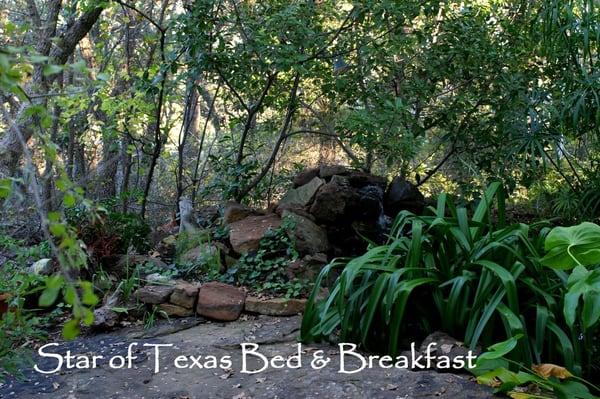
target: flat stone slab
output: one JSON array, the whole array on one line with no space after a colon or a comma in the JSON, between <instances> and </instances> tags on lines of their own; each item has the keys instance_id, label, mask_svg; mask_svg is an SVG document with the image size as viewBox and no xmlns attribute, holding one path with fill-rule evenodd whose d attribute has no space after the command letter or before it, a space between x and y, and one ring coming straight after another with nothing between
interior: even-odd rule
<instances>
[{"instance_id":1,"label":"flat stone slab","mask_svg":"<svg viewBox=\"0 0 600 399\"><path fill-rule=\"evenodd\" d=\"M469 375L443 374L431 370L415 372L409 370L372 368L353 374L339 374L339 348L328 345L302 345L303 362L300 368L269 368L258 374L242 374L242 342L258 344L260 353L269 358L280 355L284 358L298 354L297 339L300 317L281 318L265 316L253 317L247 316L235 322L229 323L199 322L193 318L174 321L161 321L155 328L145 331L143 336L151 338L140 338L140 328L130 327L113 333L79 338L75 341L62 343L52 352L64 354L68 349L74 354L103 355L108 358L115 355L126 356L130 343L137 342L132 354L136 356L131 368L111 369L103 363L96 369L64 369L59 373L44 375L29 369L24 370L25 380L9 379L0 385L0 397L4 399L17 398L98 399L111 398L143 398L147 399L172 398L280 398L284 399L307 398L436 398L459 399L493 398L491 390L475 383ZM202 356L199 362L204 363L209 354L217 357L230 356L232 365L230 370L199 368L174 368L175 359L182 355ZM318 349L333 360L320 371L310 368L310 360ZM159 373L155 373L154 350L150 347L143 347L143 343L169 345L161 348ZM42 369L56 367L56 359L33 357ZM247 365L249 371L261 367L261 362L251 357ZM346 367L358 367L357 362L351 361Z\"/></svg>"},{"instance_id":2,"label":"flat stone slab","mask_svg":"<svg viewBox=\"0 0 600 399\"><path fill-rule=\"evenodd\" d=\"M134 293L134 297L138 299L141 302L147 304L159 304L167 302L170 296L174 289L172 286L166 285L147 285L140 288Z\"/></svg>"},{"instance_id":3,"label":"flat stone slab","mask_svg":"<svg viewBox=\"0 0 600 399\"><path fill-rule=\"evenodd\" d=\"M180 306L169 303L164 303L159 305L159 309L165 314L169 317L188 317L194 315L194 311L193 309Z\"/></svg>"},{"instance_id":4,"label":"flat stone slab","mask_svg":"<svg viewBox=\"0 0 600 399\"><path fill-rule=\"evenodd\" d=\"M289 316L296 315L303 312L307 302L305 299L283 298L264 299L250 296L246 298L244 311L261 314L263 315L278 316Z\"/></svg>"}]
</instances>

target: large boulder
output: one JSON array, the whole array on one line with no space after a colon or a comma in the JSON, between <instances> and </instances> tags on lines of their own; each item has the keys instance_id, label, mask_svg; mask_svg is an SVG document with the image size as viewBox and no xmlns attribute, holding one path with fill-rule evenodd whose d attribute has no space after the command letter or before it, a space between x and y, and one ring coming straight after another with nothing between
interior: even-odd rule
<instances>
[{"instance_id":1,"label":"large boulder","mask_svg":"<svg viewBox=\"0 0 600 399\"><path fill-rule=\"evenodd\" d=\"M228 202L225 206L223 214L223 224L228 225L246 218L250 216L260 215L262 213L249 207L235 202Z\"/></svg>"},{"instance_id":2,"label":"large boulder","mask_svg":"<svg viewBox=\"0 0 600 399\"><path fill-rule=\"evenodd\" d=\"M198 299L196 311L200 315L212 319L223 321L233 321L238 319L244 307L246 296L246 292L242 289L226 284L218 282L209 282L201 287L198 295Z\"/></svg>"},{"instance_id":3,"label":"large boulder","mask_svg":"<svg viewBox=\"0 0 600 399\"><path fill-rule=\"evenodd\" d=\"M278 228L281 224L281 220L279 216L275 214L269 214L262 216L251 216L230 224L230 234L229 238L232 247L237 253L242 254L259 249L260 241L268 230Z\"/></svg>"},{"instance_id":4,"label":"large boulder","mask_svg":"<svg viewBox=\"0 0 600 399\"><path fill-rule=\"evenodd\" d=\"M199 207L196 211L196 220L198 224L202 227L206 228L211 226L216 222L220 215L220 209L218 205L207 205Z\"/></svg>"},{"instance_id":5,"label":"large boulder","mask_svg":"<svg viewBox=\"0 0 600 399\"><path fill-rule=\"evenodd\" d=\"M289 205L293 204L301 206L305 206L309 204L318 190L326 182L318 177L315 177L307 183L297 188L290 189L283 197L279 202L280 206Z\"/></svg>"},{"instance_id":6,"label":"large boulder","mask_svg":"<svg viewBox=\"0 0 600 399\"><path fill-rule=\"evenodd\" d=\"M348 182L347 179L336 175L330 182L320 187L315 197L310 209L310 213L314 216L318 222L328 223L333 224L344 221L346 213L347 206L356 202L357 195Z\"/></svg>"},{"instance_id":7,"label":"large boulder","mask_svg":"<svg viewBox=\"0 0 600 399\"><path fill-rule=\"evenodd\" d=\"M286 272L289 279L292 280L296 279L303 280L314 281L325 265L329 261L326 255L322 253L318 253L313 255L307 255L302 258L288 264Z\"/></svg>"},{"instance_id":8,"label":"large boulder","mask_svg":"<svg viewBox=\"0 0 600 399\"><path fill-rule=\"evenodd\" d=\"M304 170L296 175L293 180L293 187L295 188L306 184L309 182L314 178L319 176L319 168L310 168Z\"/></svg>"},{"instance_id":9,"label":"large boulder","mask_svg":"<svg viewBox=\"0 0 600 399\"><path fill-rule=\"evenodd\" d=\"M398 176L399 177L394 178L386 191L384 201L384 207L385 213L391 217L395 217L401 210L407 210L413 213L418 214L422 213L425 202L424 197L415 185Z\"/></svg>"},{"instance_id":10,"label":"large boulder","mask_svg":"<svg viewBox=\"0 0 600 399\"><path fill-rule=\"evenodd\" d=\"M384 191L387 185L387 181L384 177L373 175L369 173L360 171L352 171L348 176L349 184L353 187L358 188L362 188L366 186L380 186Z\"/></svg>"},{"instance_id":11,"label":"large boulder","mask_svg":"<svg viewBox=\"0 0 600 399\"><path fill-rule=\"evenodd\" d=\"M290 233L297 249L300 254L307 254L326 253L329 249L329 244L326 231L309 219L303 216L297 214L287 210L282 213L282 217L290 219L294 224L294 229Z\"/></svg>"},{"instance_id":12,"label":"large boulder","mask_svg":"<svg viewBox=\"0 0 600 399\"><path fill-rule=\"evenodd\" d=\"M352 170L342 165L321 165L319 169L319 176L324 179L328 179L335 175L339 175L341 176L351 174Z\"/></svg>"},{"instance_id":13,"label":"large boulder","mask_svg":"<svg viewBox=\"0 0 600 399\"><path fill-rule=\"evenodd\" d=\"M351 210L354 217L354 219L369 222L376 224L383 215L384 213L383 209L384 191L379 185L368 185L361 188L356 191L357 197L357 201L353 204L355 208Z\"/></svg>"}]
</instances>

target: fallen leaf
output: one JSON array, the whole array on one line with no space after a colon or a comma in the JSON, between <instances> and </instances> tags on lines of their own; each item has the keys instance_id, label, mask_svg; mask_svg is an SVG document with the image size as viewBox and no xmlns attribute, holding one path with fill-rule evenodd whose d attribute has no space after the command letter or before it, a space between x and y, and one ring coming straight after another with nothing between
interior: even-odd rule
<instances>
[{"instance_id":1,"label":"fallen leaf","mask_svg":"<svg viewBox=\"0 0 600 399\"><path fill-rule=\"evenodd\" d=\"M538 375L545 378L554 377L561 379L569 378L573 376L566 368L553 364L547 363L545 364L533 365L532 368Z\"/></svg>"},{"instance_id":2,"label":"fallen leaf","mask_svg":"<svg viewBox=\"0 0 600 399\"><path fill-rule=\"evenodd\" d=\"M486 385L490 387L495 388L499 387L503 383L496 377L494 377L490 379L483 379L481 376L476 378L477 383L484 385Z\"/></svg>"}]
</instances>

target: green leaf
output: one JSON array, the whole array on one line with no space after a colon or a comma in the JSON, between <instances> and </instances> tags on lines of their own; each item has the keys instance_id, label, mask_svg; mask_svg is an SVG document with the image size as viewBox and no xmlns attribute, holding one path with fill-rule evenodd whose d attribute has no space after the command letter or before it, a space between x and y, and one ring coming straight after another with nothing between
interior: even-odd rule
<instances>
[{"instance_id":1,"label":"green leaf","mask_svg":"<svg viewBox=\"0 0 600 399\"><path fill-rule=\"evenodd\" d=\"M587 291L583 296L584 304L582 312L582 318L585 328L588 329L597 323L600 318L600 292L594 291Z\"/></svg>"},{"instance_id":2,"label":"green leaf","mask_svg":"<svg viewBox=\"0 0 600 399\"><path fill-rule=\"evenodd\" d=\"M94 306L98 303L99 299L94 293L93 291L93 287L92 283L88 282L82 282L81 285L83 293L82 298L82 303L86 305L93 306Z\"/></svg>"},{"instance_id":3,"label":"green leaf","mask_svg":"<svg viewBox=\"0 0 600 399\"><path fill-rule=\"evenodd\" d=\"M47 279L46 283L46 287L42 293L39 299L39 306L46 307L50 306L55 302L62 287L64 281L62 276L54 276Z\"/></svg>"},{"instance_id":4,"label":"green leaf","mask_svg":"<svg viewBox=\"0 0 600 399\"><path fill-rule=\"evenodd\" d=\"M71 340L75 338L79 335L80 331L80 320L78 319L72 319L65 323L63 327L63 337L67 340Z\"/></svg>"},{"instance_id":5,"label":"green leaf","mask_svg":"<svg viewBox=\"0 0 600 399\"><path fill-rule=\"evenodd\" d=\"M65 289L64 298L64 299L67 304L74 305L76 302L77 297L77 293L74 287L70 284L68 284Z\"/></svg>"},{"instance_id":6,"label":"green leaf","mask_svg":"<svg viewBox=\"0 0 600 399\"><path fill-rule=\"evenodd\" d=\"M83 313L84 315L82 321L85 326L91 326L94 320L94 314L91 310L87 308L83 308Z\"/></svg>"},{"instance_id":7,"label":"green leaf","mask_svg":"<svg viewBox=\"0 0 600 399\"><path fill-rule=\"evenodd\" d=\"M30 62L35 63L39 63L46 62L49 58L48 56L36 55L30 55L29 58Z\"/></svg>"},{"instance_id":8,"label":"green leaf","mask_svg":"<svg viewBox=\"0 0 600 399\"><path fill-rule=\"evenodd\" d=\"M65 235L66 231L66 227L64 224L60 223L51 223L49 227L50 232L56 237L61 237Z\"/></svg>"},{"instance_id":9,"label":"green leaf","mask_svg":"<svg viewBox=\"0 0 600 399\"><path fill-rule=\"evenodd\" d=\"M545 248L548 252L540 261L543 265L558 269L570 269L578 265L585 266L600 263L600 226L593 223L585 222L579 225L568 227L555 227L547 236L545 242Z\"/></svg>"},{"instance_id":10,"label":"green leaf","mask_svg":"<svg viewBox=\"0 0 600 399\"><path fill-rule=\"evenodd\" d=\"M70 193L66 193L63 199L64 206L67 207L72 207L74 206L76 202L75 197Z\"/></svg>"},{"instance_id":11,"label":"green leaf","mask_svg":"<svg viewBox=\"0 0 600 399\"><path fill-rule=\"evenodd\" d=\"M502 357L511 352L515 348L517 344L519 339L523 337L523 334L518 334L506 340L492 345L488 347L488 351L482 354L478 357L477 364L481 361L492 359L497 359Z\"/></svg>"},{"instance_id":12,"label":"green leaf","mask_svg":"<svg viewBox=\"0 0 600 399\"><path fill-rule=\"evenodd\" d=\"M12 183L10 179L1 179L0 182L0 198L6 198L11 194L12 190Z\"/></svg>"}]
</instances>

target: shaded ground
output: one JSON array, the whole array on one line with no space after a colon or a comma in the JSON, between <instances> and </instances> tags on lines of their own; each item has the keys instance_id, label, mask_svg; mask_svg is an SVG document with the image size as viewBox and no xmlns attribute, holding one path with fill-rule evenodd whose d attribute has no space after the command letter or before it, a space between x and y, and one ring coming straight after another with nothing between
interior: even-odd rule
<instances>
[{"instance_id":1,"label":"shaded ground","mask_svg":"<svg viewBox=\"0 0 600 399\"><path fill-rule=\"evenodd\" d=\"M85 337L69 343L62 343L58 348L49 348L47 352L65 354L68 349L74 354L101 355L107 359L117 355L126 355L128 344L138 342L132 368L112 369L101 359L96 369L66 370L50 375L44 375L31 370L25 371L26 381L11 380L0 386L0 398L67 398L71 399L138 398L230 398L434 398L487 398L492 396L489 390L473 382L468 376L438 373L431 371L414 372L406 370L373 368L354 374L340 374L337 348L324 345L303 345L302 367L298 369L269 369L257 374L243 374L240 342L253 342L260 345L259 351L268 357L279 355L288 356L296 353L299 318L254 317L225 324L204 322L200 320L188 319L162 324L151 330L128 328L115 333ZM201 356L213 355L218 358L230 354L232 362L231 370L215 369L179 369L174 366L175 358L181 355ZM310 367L314 352L322 348L333 361L318 372ZM141 347L145 343L174 344L160 350L160 373L154 373L154 347ZM55 368L58 360L51 358L35 358L38 365L43 371ZM256 369L261 364L257 361L248 364L248 369ZM346 366L351 369L359 363L353 363Z\"/></svg>"}]
</instances>

